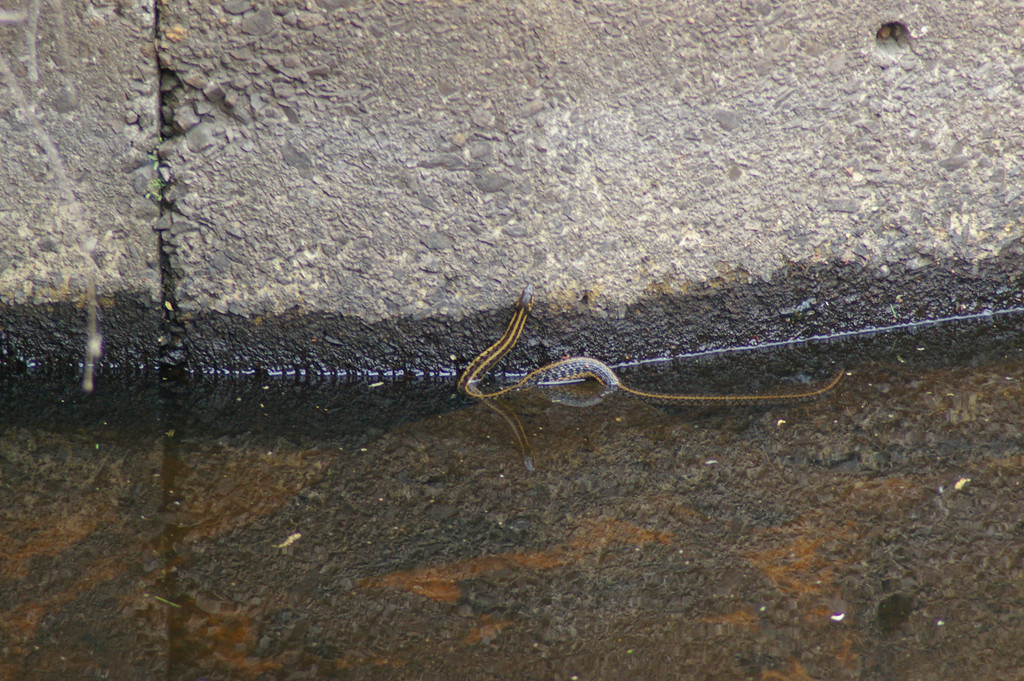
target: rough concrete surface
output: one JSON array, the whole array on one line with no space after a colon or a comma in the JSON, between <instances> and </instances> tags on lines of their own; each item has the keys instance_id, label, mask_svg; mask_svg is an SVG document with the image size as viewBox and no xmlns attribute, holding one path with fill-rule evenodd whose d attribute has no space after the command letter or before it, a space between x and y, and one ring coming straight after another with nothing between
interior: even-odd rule
<instances>
[{"instance_id":1,"label":"rough concrete surface","mask_svg":"<svg viewBox=\"0 0 1024 681\"><path fill-rule=\"evenodd\" d=\"M72 350L79 358L84 348L86 291L91 280L106 318L108 360L118 364L156 357L161 297L157 236L153 229L160 207L144 196L155 171L147 155L158 143L157 91L158 75L152 46L153 6L149 3L34 2L17 11L4 9L0 17L0 258L0 335L5 351L41 361L58 359Z\"/></svg>"},{"instance_id":2,"label":"rough concrete surface","mask_svg":"<svg viewBox=\"0 0 1024 681\"><path fill-rule=\"evenodd\" d=\"M723 342L781 336L807 327L750 330L742 322L800 308L830 317L825 331L1019 303L1024 204L1020 187L1024 133L1024 23L1017 4L849 2L838 5L725 2L708 9L703 3L418 3L327 0L317 3L171 2L158 6L157 29L163 139L158 151L168 177L162 216L139 216L161 235L165 264L165 295L185 358L197 366L452 367L480 349L480 333L494 334L494 315L452 325L472 313L506 308L527 280L537 285L539 315L560 346L572 334L602 327L602 337L588 348L616 361L644 350L622 351L670 297L681 321L709 304L720 314L715 324L690 334L669 329L646 349L658 353L716 336ZM85 138L120 139L124 156L123 116L101 132L89 112ZM132 57L141 71L109 87L129 92L151 66L141 41ZM5 266L3 302L28 274ZM129 6L108 11L112 25L126 25L138 10ZM121 161L112 180L128 187L133 164ZM10 230L21 252L36 252L31 238ZM149 207L129 190L118 206ZM843 280L857 284L842 298L829 295ZM573 326L559 335L555 319L566 313ZM75 18L84 22L98 11L90 5ZM704 300L729 290L726 301ZM132 263L149 274L153 263Z\"/></svg>"}]
</instances>

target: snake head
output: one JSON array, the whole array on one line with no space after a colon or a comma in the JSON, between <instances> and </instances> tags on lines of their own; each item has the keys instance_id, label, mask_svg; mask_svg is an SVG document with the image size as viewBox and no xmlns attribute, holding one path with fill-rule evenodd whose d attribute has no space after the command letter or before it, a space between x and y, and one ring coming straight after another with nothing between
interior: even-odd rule
<instances>
[{"instance_id":1,"label":"snake head","mask_svg":"<svg viewBox=\"0 0 1024 681\"><path fill-rule=\"evenodd\" d=\"M526 309L528 311L532 308L533 298L533 286L531 282L524 288L519 301L519 306Z\"/></svg>"}]
</instances>

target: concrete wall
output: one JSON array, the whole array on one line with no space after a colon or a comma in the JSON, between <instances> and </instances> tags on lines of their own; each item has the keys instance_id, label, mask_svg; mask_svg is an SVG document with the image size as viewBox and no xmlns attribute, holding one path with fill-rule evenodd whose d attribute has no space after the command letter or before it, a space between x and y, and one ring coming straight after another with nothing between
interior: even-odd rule
<instances>
[{"instance_id":1,"label":"concrete wall","mask_svg":"<svg viewBox=\"0 0 1024 681\"><path fill-rule=\"evenodd\" d=\"M42 4L38 24L38 81L25 60L29 20L2 27L4 55L14 75L1 93L3 137L0 296L9 317L28 318L20 305L79 302L87 276L97 277L103 295L142 301L141 319L164 314L163 343L197 366L338 368L453 368L483 346L526 281L536 286L541 347L526 351L530 362L558 352L591 352L610 359L948 314L1020 303L1024 118L1024 23L1017 3L899 3L859 0L839 4L567 2L387 3L328 0L317 3L190 3L172 0L157 9L125 2L102 10L91 4L64 2L62 25L52 4ZM154 170L144 153L156 148L168 179L161 216L144 195ZM64 160L73 200L66 196L51 154L40 151L40 128ZM38 127L23 113L19 90L35 109ZM82 240L98 242L92 258L82 257ZM165 256L162 289L155 249ZM156 55L147 32L156 21Z\"/></svg>"},{"instance_id":2,"label":"concrete wall","mask_svg":"<svg viewBox=\"0 0 1024 681\"><path fill-rule=\"evenodd\" d=\"M4 10L0 15L0 356L42 364L81 361L84 351L88 282L94 283L107 317L102 325L108 361L124 367L153 359L157 354L161 317L161 282L156 225L160 207L144 197L155 165L147 156L158 141L158 73L152 39L154 14L149 2L97 5L89 2L32 1L22 11Z\"/></svg>"}]
</instances>

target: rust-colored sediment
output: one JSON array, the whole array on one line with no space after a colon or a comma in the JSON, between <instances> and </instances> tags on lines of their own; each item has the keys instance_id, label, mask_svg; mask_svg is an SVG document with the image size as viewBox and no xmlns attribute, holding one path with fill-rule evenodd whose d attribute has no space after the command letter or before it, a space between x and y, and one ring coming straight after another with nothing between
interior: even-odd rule
<instances>
[{"instance_id":1,"label":"rust-colored sediment","mask_svg":"<svg viewBox=\"0 0 1024 681\"><path fill-rule=\"evenodd\" d=\"M761 677L762 681L813 681L813 677L808 672L801 662L795 658L779 668L762 672Z\"/></svg>"},{"instance_id":2,"label":"rust-colored sediment","mask_svg":"<svg viewBox=\"0 0 1024 681\"><path fill-rule=\"evenodd\" d=\"M741 608L736 610L718 615L703 617L699 620L703 623L715 625L725 625L733 627L746 628L755 628L758 622L757 617L753 611L748 608Z\"/></svg>"},{"instance_id":3,"label":"rust-colored sediment","mask_svg":"<svg viewBox=\"0 0 1024 681\"><path fill-rule=\"evenodd\" d=\"M485 614L480 617L478 622L462 640L463 644L468 645L473 645L481 641L488 641L494 638L503 630L514 623L510 620L499 620Z\"/></svg>"},{"instance_id":4,"label":"rust-colored sediment","mask_svg":"<svg viewBox=\"0 0 1024 681\"><path fill-rule=\"evenodd\" d=\"M544 570L575 562L608 545L615 544L640 546L652 542L668 544L674 536L670 533L647 530L619 520L601 518L581 523L567 544L542 551L501 553L432 567L391 573L380 577L364 579L359 584L365 588L394 587L440 602L454 603L462 596L458 581L485 574L511 568Z\"/></svg>"}]
</instances>

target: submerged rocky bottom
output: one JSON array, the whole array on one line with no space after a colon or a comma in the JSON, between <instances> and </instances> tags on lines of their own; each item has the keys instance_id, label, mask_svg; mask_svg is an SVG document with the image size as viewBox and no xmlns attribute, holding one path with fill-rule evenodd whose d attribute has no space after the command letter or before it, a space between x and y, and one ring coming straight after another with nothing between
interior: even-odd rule
<instances>
[{"instance_id":1,"label":"submerged rocky bottom","mask_svg":"<svg viewBox=\"0 0 1024 681\"><path fill-rule=\"evenodd\" d=\"M837 389L815 400L752 406L665 406L616 394L587 409L549 402L540 390L515 394L501 406L520 422L526 442L517 441L501 413L455 395L451 383L419 381L375 385L312 380L206 380L178 383L100 376L96 393L84 397L73 379L8 376L0 389L0 476L4 496L0 561L0 675L13 678L452 678L961 678L1011 678L1024 664L1024 527L1019 514L1024 453L1024 358L1018 319L1006 319L765 351L712 356L628 371L630 383L708 392L748 392L813 382L841 363L849 374Z\"/></svg>"}]
</instances>

